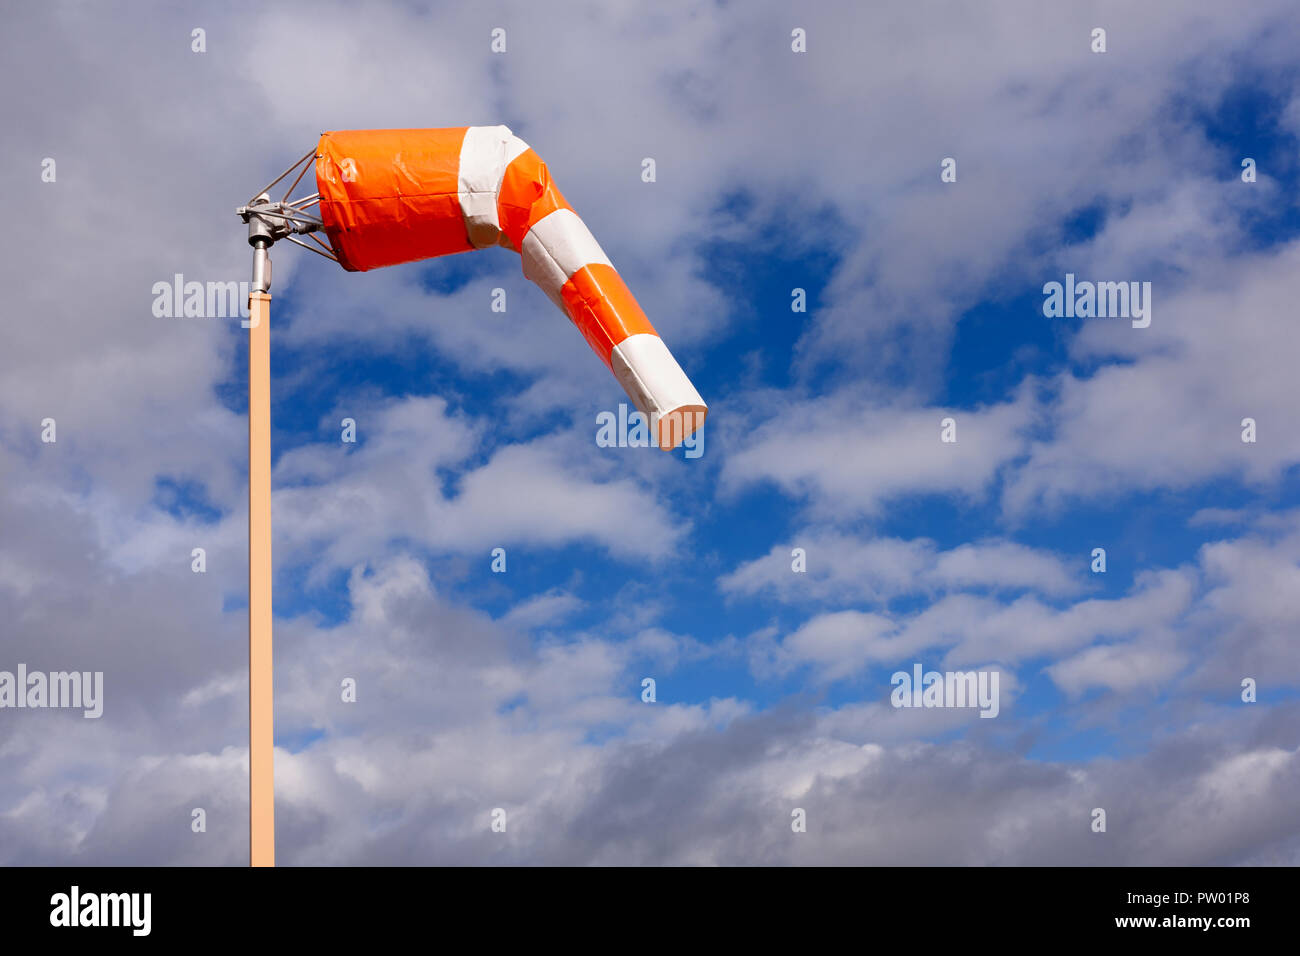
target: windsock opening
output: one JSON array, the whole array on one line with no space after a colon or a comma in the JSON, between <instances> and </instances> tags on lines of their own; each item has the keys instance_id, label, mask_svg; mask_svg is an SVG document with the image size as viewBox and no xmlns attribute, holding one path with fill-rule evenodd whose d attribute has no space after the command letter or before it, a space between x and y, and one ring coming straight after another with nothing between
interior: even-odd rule
<instances>
[{"instance_id":1,"label":"windsock opening","mask_svg":"<svg viewBox=\"0 0 1300 956\"><path fill-rule=\"evenodd\" d=\"M525 273L568 317L627 392L634 405L653 423L660 447L671 451L702 426L708 408L660 337L598 243L552 182L545 162L505 126L325 132L318 143L316 169L321 217L332 248L345 270L360 271L493 246L503 246L519 253Z\"/></svg>"}]
</instances>

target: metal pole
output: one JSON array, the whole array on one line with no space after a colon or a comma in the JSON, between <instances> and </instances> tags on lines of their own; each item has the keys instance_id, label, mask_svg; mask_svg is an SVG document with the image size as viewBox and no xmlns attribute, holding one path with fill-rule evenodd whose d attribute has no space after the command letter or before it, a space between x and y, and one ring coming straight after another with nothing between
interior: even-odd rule
<instances>
[{"instance_id":1,"label":"metal pole","mask_svg":"<svg viewBox=\"0 0 1300 956\"><path fill-rule=\"evenodd\" d=\"M270 261L267 251L271 242L250 226L250 241L254 246L254 277L249 306L249 733L250 866L275 866L273 749L272 556L270 378Z\"/></svg>"},{"instance_id":2,"label":"metal pole","mask_svg":"<svg viewBox=\"0 0 1300 956\"><path fill-rule=\"evenodd\" d=\"M275 866L274 809L274 758L271 459L270 380L270 331L271 245L281 237L337 261L324 243L321 250L295 239L293 234L309 236L322 227L320 219L287 203L273 203L265 191L236 211L248 225L248 240L254 251L253 272L249 301L249 372L249 741L250 862L251 866ZM309 153L272 183L272 187L300 165L306 163L289 192L302 180L313 154Z\"/></svg>"}]
</instances>

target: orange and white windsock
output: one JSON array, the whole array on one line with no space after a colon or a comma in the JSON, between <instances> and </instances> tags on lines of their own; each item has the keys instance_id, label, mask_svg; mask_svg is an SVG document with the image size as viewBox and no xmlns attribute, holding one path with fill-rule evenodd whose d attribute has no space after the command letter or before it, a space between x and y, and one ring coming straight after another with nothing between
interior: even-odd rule
<instances>
[{"instance_id":1,"label":"orange and white windsock","mask_svg":"<svg viewBox=\"0 0 1300 956\"><path fill-rule=\"evenodd\" d=\"M708 408L659 336L596 240L551 181L545 162L505 126L436 129L345 131L323 133L318 146L316 168L321 218L335 254L346 270L359 271L498 245L520 253L524 271L571 320L622 385L636 407L656 425L660 448L673 449L702 424Z\"/></svg>"}]
</instances>

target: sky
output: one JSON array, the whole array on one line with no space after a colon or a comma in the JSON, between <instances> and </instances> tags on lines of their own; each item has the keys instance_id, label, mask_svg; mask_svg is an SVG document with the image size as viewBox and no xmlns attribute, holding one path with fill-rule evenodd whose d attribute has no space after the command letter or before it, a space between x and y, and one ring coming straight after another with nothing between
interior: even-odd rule
<instances>
[{"instance_id":1,"label":"sky","mask_svg":"<svg viewBox=\"0 0 1300 956\"><path fill-rule=\"evenodd\" d=\"M434 4L313 1L197 8L117 2L10 5L0 37L3 335L0 351L0 670L103 672L103 711L0 708L0 864L247 864L247 333L236 318L157 316L155 283L248 281L252 259L235 209L330 130L505 125L537 150L710 407L700 455L599 444L598 418L629 400L572 326L501 248L356 274L282 243L273 248L272 350L277 862L289 865L1296 865L1300 850L1300 440L1293 277L1300 268L1300 11L1293 4L949 2ZM892 675L914 670L998 675L999 709L894 707ZM1149 320L1045 315L1045 285L1067 278L1149 287Z\"/></svg>"}]
</instances>

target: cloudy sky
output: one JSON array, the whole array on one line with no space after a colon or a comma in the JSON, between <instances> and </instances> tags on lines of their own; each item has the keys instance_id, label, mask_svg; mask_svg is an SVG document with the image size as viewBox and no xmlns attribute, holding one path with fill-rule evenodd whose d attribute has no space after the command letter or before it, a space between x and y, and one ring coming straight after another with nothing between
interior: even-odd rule
<instances>
[{"instance_id":1,"label":"cloudy sky","mask_svg":"<svg viewBox=\"0 0 1300 956\"><path fill-rule=\"evenodd\" d=\"M762 3L387 4L312 1L192 9L122 2L12 5L0 36L5 309L0 364L0 669L103 671L105 712L0 709L0 864L247 863L246 333L235 319L155 316L155 282L247 280L251 256L234 209L331 129L506 125L538 151L711 407L701 456L597 444L597 416L628 400L615 380L504 249L353 275L293 247L276 246L273 327L277 845L280 864L1269 864L1300 862L1300 478L1294 278L1300 268L1300 12L1293 3ZM999 674L1000 713L891 707L891 674L918 666ZM1081 280L1151 282L1150 321L1044 316L1044 283ZM492 289L507 290L508 312L491 311Z\"/></svg>"}]
</instances>

